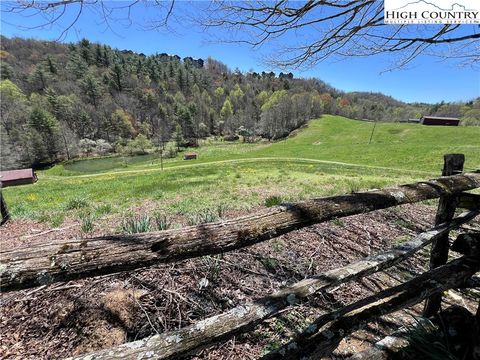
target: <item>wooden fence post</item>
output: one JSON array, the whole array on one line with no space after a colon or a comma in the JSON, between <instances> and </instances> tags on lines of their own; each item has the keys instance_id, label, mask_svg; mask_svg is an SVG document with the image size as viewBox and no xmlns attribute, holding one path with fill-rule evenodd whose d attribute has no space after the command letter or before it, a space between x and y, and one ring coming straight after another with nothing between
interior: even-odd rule
<instances>
[{"instance_id":1,"label":"wooden fence post","mask_svg":"<svg viewBox=\"0 0 480 360\"><path fill-rule=\"evenodd\" d=\"M0 180L0 213L1 215L0 226L7 222L10 218L10 217L6 203L3 197L2 188L2 183Z\"/></svg>"},{"instance_id":2,"label":"wooden fence post","mask_svg":"<svg viewBox=\"0 0 480 360\"><path fill-rule=\"evenodd\" d=\"M449 234L448 232L441 237L435 240L432 245L430 260L430 269L432 269L446 264L448 259L449 243ZM457 204L457 196L445 195L439 198L439 202L434 224L437 226L442 223L450 221L453 219ZM442 176L451 176L462 172L464 164L465 158L464 154L446 154L444 157L444 165L442 173ZM440 293L432 296L426 300L423 312L423 316L427 317L431 317L439 311L441 304L442 294Z\"/></svg>"}]
</instances>

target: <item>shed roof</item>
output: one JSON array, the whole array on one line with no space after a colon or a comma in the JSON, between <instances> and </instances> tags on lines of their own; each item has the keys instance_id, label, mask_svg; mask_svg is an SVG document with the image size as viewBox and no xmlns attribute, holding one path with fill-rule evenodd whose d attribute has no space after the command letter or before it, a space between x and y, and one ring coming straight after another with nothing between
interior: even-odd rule
<instances>
[{"instance_id":1,"label":"shed roof","mask_svg":"<svg viewBox=\"0 0 480 360\"><path fill-rule=\"evenodd\" d=\"M33 169L29 168L31 169L23 169L15 170L1 171L0 174L0 181L4 182L22 179L27 179L34 178L34 176Z\"/></svg>"},{"instance_id":2,"label":"shed roof","mask_svg":"<svg viewBox=\"0 0 480 360\"><path fill-rule=\"evenodd\" d=\"M424 118L439 120L453 120L457 121L460 119L452 117L447 117L431 116L425 116L421 117Z\"/></svg>"}]
</instances>

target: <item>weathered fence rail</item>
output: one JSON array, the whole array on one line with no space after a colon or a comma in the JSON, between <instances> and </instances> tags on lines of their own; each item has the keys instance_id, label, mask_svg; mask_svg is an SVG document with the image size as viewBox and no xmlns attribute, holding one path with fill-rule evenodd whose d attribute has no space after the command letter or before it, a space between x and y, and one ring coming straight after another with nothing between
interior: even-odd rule
<instances>
[{"instance_id":1,"label":"weathered fence rail","mask_svg":"<svg viewBox=\"0 0 480 360\"><path fill-rule=\"evenodd\" d=\"M252 303L238 306L225 313L207 318L195 324L176 331L167 332L111 349L90 354L95 359L110 359L117 358L134 359L149 355L156 359L174 359L220 340L248 330L263 321L278 314L287 307L306 297L340 284L357 279L388 268L409 257L436 239L474 218L480 212L472 211L460 216L447 223L420 234L409 241L394 247L387 251L358 261L349 265L331 270L313 277L302 280L271 295Z\"/></svg>"},{"instance_id":2,"label":"weathered fence rail","mask_svg":"<svg viewBox=\"0 0 480 360\"><path fill-rule=\"evenodd\" d=\"M24 248L0 252L0 280L2 292L31 287L57 282L135 269L155 264L220 253L249 246L281 235L296 229L337 218L440 197L474 189L480 187L480 174L471 173L438 178L432 180L378 190L314 199L308 201L276 207L247 216L226 221L152 233L129 235L120 235L73 240L31 246Z\"/></svg>"},{"instance_id":3,"label":"weathered fence rail","mask_svg":"<svg viewBox=\"0 0 480 360\"><path fill-rule=\"evenodd\" d=\"M318 359L331 353L343 338L365 324L383 315L417 304L428 297L446 290L460 286L470 277L480 270L480 258L462 257L445 265L438 267L402 284L382 291L376 294L321 317L312 323L306 332L294 339L277 351L264 357L264 359L297 359L307 356L314 359ZM331 321L326 327L327 321Z\"/></svg>"},{"instance_id":4,"label":"weathered fence rail","mask_svg":"<svg viewBox=\"0 0 480 360\"><path fill-rule=\"evenodd\" d=\"M480 195L465 192L480 187L480 173L461 174L464 158L460 155L446 155L443 175L450 175L427 181L365 192L314 199L294 204L287 204L236 219L173 230L142 234L109 236L65 241L0 252L0 290L4 292L57 282L130 270L162 263L220 253L249 246L303 227L337 218L440 197L435 227L387 251L300 281L256 301L240 305L224 313L210 317L189 326L109 349L82 356L75 359L179 359L215 342L246 332L265 320L275 316L302 299L334 286L384 270L408 258L426 246L432 244L430 270L413 279L321 316L308 327L307 331L288 343L277 352L266 355L264 359L311 357L316 358L330 354L343 338L365 323L381 316L426 300L425 313L431 315L438 311L441 301L441 292L451 288L472 286L475 282L472 277L480 268L480 235L476 232L460 235L451 248L464 256L446 264L449 248L449 232L470 221L480 213ZM456 208L470 210L454 218Z\"/></svg>"}]
</instances>

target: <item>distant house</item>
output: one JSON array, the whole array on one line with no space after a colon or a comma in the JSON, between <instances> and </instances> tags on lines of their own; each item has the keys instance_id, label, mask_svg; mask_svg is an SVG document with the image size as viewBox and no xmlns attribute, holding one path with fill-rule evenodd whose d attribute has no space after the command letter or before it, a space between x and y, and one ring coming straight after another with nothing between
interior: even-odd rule
<instances>
[{"instance_id":1,"label":"distant house","mask_svg":"<svg viewBox=\"0 0 480 360\"><path fill-rule=\"evenodd\" d=\"M28 184L32 184L37 181L37 177L32 168L28 169L22 169L16 170L0 171L0 181L3 187L14 186Z\"/></svg>"},{"instance_id":2,"label":"distant house","mask_svg":"<svg viewBox=\"0 0 480 360\"><path fill-rule=\"evenodd\" d=\"M190 160L197 159L197 153L193 152L187 152L189 153L185 153L183 159L186 160Z\"/></svg>"},{"instance_id":3,"label":"distant house","mask_svg":"<svg viewBox=\"0 0 480 360\"><path fill-rule=\"evenodd\" d=\"M420 119L420 123L424 125L448 126L458 126L460 121L458 118L447 117L429 116L424 116Z\"/></svg>"}]
</instances>

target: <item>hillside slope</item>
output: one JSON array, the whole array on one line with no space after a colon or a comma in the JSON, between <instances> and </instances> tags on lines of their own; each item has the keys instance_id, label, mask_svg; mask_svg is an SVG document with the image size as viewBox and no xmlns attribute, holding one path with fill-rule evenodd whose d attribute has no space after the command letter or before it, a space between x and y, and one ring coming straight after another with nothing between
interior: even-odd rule
<instances>
[{"instance_id":1,"label":"hillside slope","mask_svg":"<svg viewBox=\"0 0 480 360\"><path fill-rule=\"evenodd\" d=\"M480 168L480 127L460 127L426 126L415 124L385 123L374 123L352 120L340 116L324 115L322 118L310 121L307 126L297 131L285 140L269 143L247 143L214 141L206 142L199 148L191 149L199 154L199 159L191 163L183 161L181 155L174 159L163 160L166 167L172 167L231 160L273 158L287 158L292 161L299 160L320 160L376 167L409 170L437 174L443 163L443 155L447 153L462 153L466 155L466 167L473 169ZM65 174L76 175L109 171L120 171L150 168L156 168L160 165L158 155L130 158L128 169L124 167L123 158L85 160L65 165L64 169L69 170ZM50 174L59 174L60 168L50 170ZM374 125L375 131L369 144Z\"/></svg>"},{"instance_id":2,"label":"hillside slope","mask_svg":"<svg viewBox=\"0 0 480 360\"><path fill-rule=\"evenodd\" d=\"M347 116L358 119L371 119L392 122L428 114L459 116L465 123L480 120L480 100L451 104L407 104L380 93L347 93L332 87L318 79L297 79L290 73L265 73L232 71L219 61L210 58L205 60L160 53L147 55L127 50L113 49L107 45L95 44L85 39L73 45L17 38L9 39L1 36L0 62L1 70L0 92L2 99L0 130L2 134L1 154L16 154L1 159L0 168L37 167L79 157L117 153L144 153L148 150L172 141L176 144L168 149L169 155L175 155L176 149L194 144L211 136L227 137L244 136L252 140L283 138L309 120L325 113Z\"/></svg>"}]
</instances>

